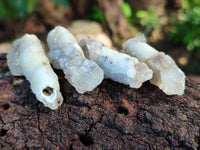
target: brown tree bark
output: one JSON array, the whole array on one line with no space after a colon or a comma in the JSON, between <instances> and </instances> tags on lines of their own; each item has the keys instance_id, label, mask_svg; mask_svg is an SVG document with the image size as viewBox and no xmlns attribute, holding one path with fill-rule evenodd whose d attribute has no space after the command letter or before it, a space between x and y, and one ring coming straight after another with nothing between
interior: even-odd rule
<instances>
[{"instance_id":1,"label":"brown tree bark","mask_svg":"<svg viewBox=\"0 0 200 150\"><path fill-rule=\"evenodd\" d=\"M75 17L79 18L83 18L84 17L89 13L90 9L95 2L94 0L68 0L70 1L70 5L72 8L74 12Z\"/></svg>"},{"instance_id":2,"label":"brown tree bark","mask_svg":"<svg viewBox=\"0 0 200 150\"><path fill-rule=\"evenodd\" d=\"M104 13L105 17L106 17L106 21L110 30L111 30L112 37L114 41L117 41L119 38L120 37L125 40L126 40L132 36L132 34L129 28L128 22L127 21L117 0L97 0L99 5L99 6Z\"/></svg>"},{"instance_id":3,"label":"brown tree bark","mask_svg":"<svg viewBox=\"0 0 200 150\"><path fill-rule=\"evenodd\" d=\"M59 76L61 90L64 97L64 104L57 110L53 111L43 106L35 97L30 88L29 82L23 77L13 77L10 73L6 63L6 59L5 55L0 54L0 149L31 149L35 148L54 149L68 149L72 150L85 149L166 149L192 149L200 149L200 88L198 84L187 78L185 94L182 96L168 96L156 87L147 82L139 89L134 89L107 79L93 91L83 94L78 94L72 86L65 80L61 71L56 71Z\"/></svg>"},{"instance_id":4,"label":"brown tree bark","mask_svg":"<svg viewBox=\"0 0 200 150\"><path fill-rule=\"evenodd\" d=\"M117 0L75 0L70 0L70 4L77 19L78 18L82 18L86 16L90 11L92 6L97 4L100 8L104 14L106 19L106 24L103 24L110 33L112 37L113 41L118 42L122 39L126 40L132 36L132 34L129 28L129 26L127 20L124 15L119 4Z\"/></svg>"},{"instance_id":5,"label":"brown tree bark","mask_svg":"<svg viewBox=\"0 0 200 150\"><path fill-rule=\"evenodd\" d=\"M127 0L127 1L130 5L132 9L136 11L136 10L140 10L142 9L146 10L150 8L154 8L155 9L155 13L159 16L160 16L164 15L166 10L165 11L165 7L168 1L166 0L139 0L141 1L135 0ZM174 0L168 0L171 2Z\"/></svg>"}]
</instances>

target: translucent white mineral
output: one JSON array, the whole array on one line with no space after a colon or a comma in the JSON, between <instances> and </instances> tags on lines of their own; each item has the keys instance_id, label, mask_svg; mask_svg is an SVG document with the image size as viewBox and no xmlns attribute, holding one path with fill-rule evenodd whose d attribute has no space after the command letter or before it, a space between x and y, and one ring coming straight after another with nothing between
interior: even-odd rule
<instances>
[{"instance_id":1,"label":"translucent white mineral","mask_svg":"<svg viewBox=\"0 0 200 150\"><path fill-rule=\"evenodd\" d=\"M92 91L95 87L101 83L104 77L104 72L94 61L86 59L81 48L72 34L66 29L60 26L56 26L53 30L49 32L47 39L48 46L50 50L48 55L51 63L57 69L61 69L64 71L65 77L69 82L70 84L74 86L76 90L80 93L83 93L87 91Z\"/></svg>"},{"instance_id":2,"label":"translucent white mineral","mask_svg":"<svg viewBox=\"0 0 200 150\"><path fill-rule=\"evenodd\" d=\"M57 76L52 69L39 40L35 35L29 34L25 34L23 37L13 42L13 45L7 56L7 62L9 67L12 74L18 76L25 76L28 81L30 82L32 91L36 95L37 99L43 103L43 104L51 109L56 109L62 104L63 100L63 98L60 92L60 89Z\"/></svg>"},{"instance_id":3,"label":"translucent white mineral","mask_svg":"<svg viewBox=\"0 0 200 150\"><path fill-rule=\"evenodd\" d=\"M153 84L156 85L161 89L167 94L169 95L173 95L178 94L176 95L181 95L184 93L185 85L185 75L178 67L170 56L158 51L146 43L145 35L141 34L140 35L135 37L128 40L122 45L123 49L121 52L128 54L131 56L134 56L140 60L148 64L148 65L153 71L153 78L149 81Z\"/></svg>"},{"instance_id":4,"label":"translucent white mineral","mask_svg":"<svg viewBox=\"0 0 200 150\"><path fill-rule=\"evenodd\" d=\"M152 69L151 71L145 63L143 63L139 62L136 58L128 56L128 55L120 53L111 49L110 49L105 45L99 41L88 36L85 36L79 43L83 50L87 58L88 58L95 61L104 71L105 75L111 79L120 83L126 84L133 88L139 88L142 84L144 82L152 78Z\"/></svg>"}]
</instances>

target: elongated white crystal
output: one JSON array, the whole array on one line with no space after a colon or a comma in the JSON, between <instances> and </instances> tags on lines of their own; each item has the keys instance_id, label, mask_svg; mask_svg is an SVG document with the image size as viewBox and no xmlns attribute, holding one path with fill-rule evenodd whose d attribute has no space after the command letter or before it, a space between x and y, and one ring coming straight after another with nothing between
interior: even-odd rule
<instances>
[{"instance_id":1,"label":"elongated white crystal","mask_svg":"<svg viewBox=\"0 0 200 150\"><path fill-rule=\"evenodd\" d=\"M60 89L57 76L54 72L50 65L48 58L47 58L39 40L35 35L27 34L25 34L22 38L18 39L15 42L14 40L12 48L8 53L7 58L7 62L9 67L12 74L18 76L25 76L28 81L30 82L32 91L36 95L37 99L43 103L43 104L51 109L56 109L62 104L63 100L63 98L60 92Z\"/></svg>"},{"instance_id":2,"label":"elongated white crystal","mask_svg":"<svg viewBox=\"0 0 200 150\"><path fill-rule=\"evenodd\" d=\"M99 41L88 36L85 36L79 43L83 50L87 58L93 60L103 69L106 76L117 82L129 85L131 87L135 88L139 88L142 84L144 82L152 78L152 69L151 71L145 63L143 63L139 62L136 58L128 56L128 55L120 53L111 49L110 49L105 45Z\"/></svg>"},{"instance_id":3,"label":"elongated white crystal","mask_svg":"<svg viewBox=\"0 0 200 150\"><path fill-rule=\"evenodd\" d=\"M69 82L70 84L74 86L76 90L80 93L83 93L87 91L91 91L98 85L102 82L104 76L104 72L94 61L86 59L81 48L72 34L66 29L60 26L56 26L53 30L49 32L47 39L48 46L50 50L48 54L50 61L55 68L57 69L61 69L64 71L65 77Z\"/></svg>"},{"instance_id":4,"label":"elongated white crystal","mask_svg":"<svg viewBox=\"0 0 200 150\"><path fill-rule=\"evenodd\" d=\"M171 95L181 95L184 93L185 85L185 75L178 67L172 58L164 53L158 51L146 43L146 41L145 37L142 33L141 35L135 37L128 40L122 45L123 49L121 52L128 54L131 56L134 56L140 60L148 64L148 65L153 71L153 78L149 81L153 84L156 85L166 93L166 94Z\"/></svg>"}]
</instances>

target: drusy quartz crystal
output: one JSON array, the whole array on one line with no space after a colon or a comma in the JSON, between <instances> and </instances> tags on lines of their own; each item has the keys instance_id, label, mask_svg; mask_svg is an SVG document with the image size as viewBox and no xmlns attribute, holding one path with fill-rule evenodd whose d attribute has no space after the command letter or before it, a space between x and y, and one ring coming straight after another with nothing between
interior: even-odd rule
<instances>
[{"instance_id":1,"label":"drusy quartz crystal","mask_svg":"<svg viewBox=\"0 0 200 150\"><path fill-rule=\"evenodd\" d=\"M30 83L33 92L39 101L40 101L46 106L53 110L58 108L63 102L63 98L61 94L57 76L51 67L50 62L51 62L54 68L63 70L65 77L74 88L81 94L92 90L102 82L104 76L120 83L126 84L133 88L137 88L141 87L142 83L148 80L153 84L156 85L168 95L181 95L184 93L185 85L185 75L178 67L172 58L164 53L158 51L146 43L146 37L142 34L128 40L122 45L123 49L119 52L111 49L101 42L86 35L78 44L75 38L65 27L58 26L49 32L47 39L47 43L49 48L48 59L45 53L38 38L34 35L30 34L26 34L21 38L14 41L12 47L7 56L7 62L12 74L18 76L25 76Z\"/></svg>"},{"instance_id":2,"label":"drusy quartz crystal","mask_svg":"<svg viewBox=\"0 0 200 150\"><path fill-rule=\"evenodd\" d=\"M108 47L99 41L88 36L85 36L79 43L83 50L87 58L88 58L94 61L103 69L106 76L115 81L128 85L133 88L137 88L141 87L142 83L152 78L152 70L150 70L146 64L142 62L140 62L135 58L125 54L123 54L108 48Z\"/></svg>"},{"instance_id":3,"label":"drusy quartz crystal","mask_svg":"<svg viewBox=\"0 0 200 150\"><path fill-rule=\"evenodd\" d=\"M49 56L50 61L55 68L58 69L62 69L65 75L65 77L69 82L79 93L83 93L89 91L91 91L97 86L101 83L104 77L104 73L102 69L92 60L89 60L85 57L81 48L78 44L75 38L68 30L63 27L59 26L57 26L51 31L49 33L47 37L47 41L49 49L48 58Z\"/></svg>"},{"instance_id":4,"label":"drusy quartz crystal","mask_svg":"<svg viewBox=\"0 0 200 150\"><path fill-rule=\"evenodd\" d=\"M56 109L62 104L63 100L63 98L60 92L60 89L57 76L54 72L50 65L48 58L47 58L39 40L35 35L29 34L25 34L23 37L13 42L12 48L8 53L7 58L7 62L9 67L12 74L16 76L25 76L28 81L30 82L32 91L36 95L37 99L43 103L43 104L51 109Z\"/></svg>"},{"instance_id":5,"label":"drusy quartz crystal","mask_svg":"<svg viewBox=\"0 0 200 150\"><path fill-rule=\"evenodd\" d=\"M153 71L153 78L149 81L153 84L157 86L165 92L166 94L171 95L181 95L184 93L185 85L185 74L178 67L172 58L164 53L158 51L146 43L145 35L141 34L133 38L132 38L128 40L122 45L123 49L121 52L128 54L137 58L141 61L145 62Z\"/></svg>"}]
</instances>

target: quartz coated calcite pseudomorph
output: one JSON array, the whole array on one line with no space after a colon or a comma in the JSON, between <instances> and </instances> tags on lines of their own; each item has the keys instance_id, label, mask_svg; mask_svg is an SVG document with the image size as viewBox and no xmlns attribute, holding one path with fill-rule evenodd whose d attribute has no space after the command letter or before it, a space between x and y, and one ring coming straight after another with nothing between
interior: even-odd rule
<instances>
[{"instance_id":1,"label":"quartz coated calcite pseudomorph","mask_svg":"<svg viewBox=\"0 0 200 150\"><path fill-rule=\"evenodd\" d=\"M153 78L149 81L153 84L157 86L165 92L166 94L171 95L181 95L184 93L185 85L185 74L178 67L172 58L164 53L158 51L146 43L145 35L141 34L133 38L132 38L128 40L122 45L123 49L121 52L127 54L131 56L135 56L137 58L141 61L145 62L153 71Z\"/></svg>"},{"instance_id":2,"label":"quartz coated calcite pseudomorph","mask_svg":"<svg viewBox=\"0 0 200 150\"><path fill-rule=\"evenodd\" d=\"M68 30L63 27L59 26L57 26L51 31L49 33L47 37L47 41L49 49L48 58L49 56L50 61L55 68L57 69L61 69L64 71L65 77L69 82L79 93L83 93L89 91L91 91L97 86L101 83L104 77L104 73L102 69L93 61L89 60L85 57L81 48L78 44L75 38Z\"/></svg>"},{"instance_id":3,"label":"quartz coated calcite pseudomorph","mask_svg":"<svg viewBox=\"0 0 200 150\"><path fill-rule=\"evenodd\" d=\"M137 88L141 87L142 83L152 78L152 70L150 70L146 64L142 62L140 62L135 58L125 54L123 54L108 48L108 47L99 41L88 36L85 36L79 43L83 50L87 58L93 60L103 69L106 76L115 81L128 85L133 88Z\"/></svg>"},{"instance_id":4,"label":"quartz coated calcite pseudomorph","mask_svg":"<svg viewBox=\"0 0 200 150\"><path fill-rule=\"evenodd\" d=\"M43 104L51 109L56 109L62 104L63 100L63 98L60 92L60 86L59 88L58 78L51 67L50 63L39 40L35 35L29 34L25 34L22 38L15 40L11 49L8 53L7 58L7 62L10 70L13 75L18 76L25 76L28 81L30 82L32 91L36 95L37 99L43 103Z\"/></svg>"}]
</instances>

